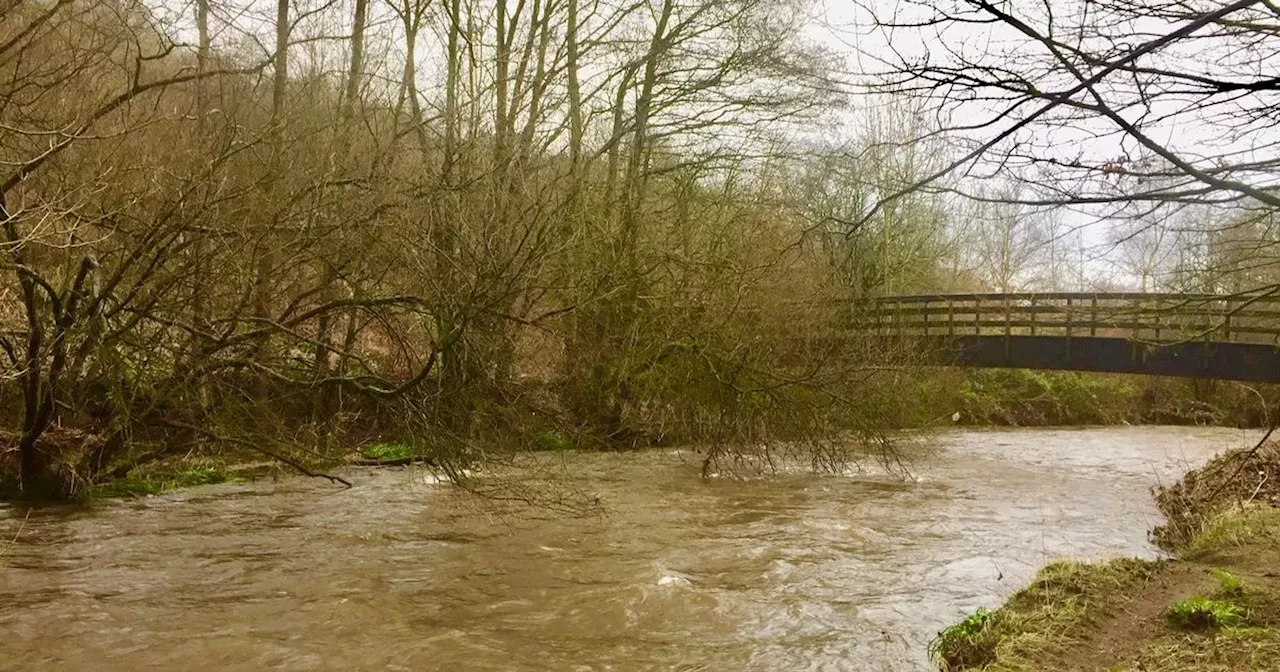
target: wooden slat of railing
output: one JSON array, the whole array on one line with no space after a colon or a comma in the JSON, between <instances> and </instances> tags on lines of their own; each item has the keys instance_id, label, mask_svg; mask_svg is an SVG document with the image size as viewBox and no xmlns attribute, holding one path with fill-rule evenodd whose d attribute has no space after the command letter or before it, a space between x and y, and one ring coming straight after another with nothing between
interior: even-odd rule
<instances>
[{"instance_id":1,"label":"wooden slat of railing","mask_svg":"<svg viewBox=\"0 0 1280 672\"><path fill-rule=\"evenodd\" d=\"M951 294L888 297L848 302L855 329L873 328L879 333L946 335L954 336L960 333L1013 335L1015 331L1039 335L1065 334L1069 339L1085 329L1090 336L1120 331L1120 336L1138 339L1150 338L1162 342L1202 336L1209 340L1259 340L1280 343L1280 295L1234 295L1118 293L1061 293Z\"/></svg>"},{"instance_id":2,"label":"wooden slat of railing","mask_svg":"<svg viewBox=\"0 0 1280 672\"><path fill-rule=\"evenodd\" d=\"M1002 301L1006 299L1013 301L1029 301L1033 296L1041 301L1064 300L1071 298L1075 300L1088 299L1096 296L1103 300L1121 301L1212 302L1228 301L1234 304L1280 303L1280 291L1256 294L1245 293L1230 295L1195 293L1159 293L1125 292L1106 293L1068 292L979 293L932 294L924 295L903 295L884 298L901 304L945 301L949 299L956 301ZM863 301L875 301L880 299L870 298Z\"/></svg>"},{"instance_id":3,"label":"wooden slat of railing","mask_svg":"<svg viewBox=\"0 0 1280 672\"><path fill-rule=\"evenodd\" d=\"M990 306L984 311L982 305L976 306L978 313L1003 313L1008 312L1025 314L1060 315L1089 316L1086 321L1104 320L1122 317L1159 316L1163 317L1192 316L1203 314L1223 316L1227 311L1219 310L1174 311L1169 309L1148 307L1134 308L1119 306L1101 306L1096 311L1091 308L1064 305L1012 305L1007 309L1002 305ZM907 317L929 314L955 319L955 306L926 304L905 308L876 308L869 312ZM1251 319L1273 321L1280 321L1280 311L1241 310L1230 312L1233 323Z\"/></svg>"},{"instance_id":4,"label":"wooden slat of railing","mask_svg":"<svg viewBox=\"0 0 1280 672\"><path fill-rule=\"evenodd\" d=\"M971 330L975 327L981 330L991 329L977 334L1004 335L1006 325L1009 335L1016 335L1013 330L1035 328L1036 335L1063 335L1067 335L1068 327L1079 328L1079 323L1065 323L1048 324L1031 320L1007 320L1000 318L992 319L957 321L955 327ZM1136 332L1153 330L1153 325L1145 322L1120 322L1098 325L1091 335L1097 336L1099 332L1116 331L1135 332L1134 337L1138 338ZM1280 327L1266 327L1254 326L1246 327L1232 326L1231 335L1236 338L1248 335L1280 336ZM1163 341L1183 340L1187 337L1205 335L1213 336L1215 329L1174 331L1166 325L1162 327ZM924 322L918 323L899 323L891 335L925 335ZM929 326L929 333L936 335L943 331L944 327L932 322ZM850 326L856 329L873 328L875 323L864 324L855 323Z\"/></svg>"},{"instance_id":5,"label":"wooden slat of railing","mask_svg":"<svg viewBox=\"0 0 1280 672\"><path fill-rule=\"evenodd\" d=\"M1103 301L1098 303L1098 308L1117 314L1194 314L1205 313L1222 314L1229 311L1234 318L1249 318L1280 319L1280 306L1272 310L1257 308L1226 309L1216 306L1202 307L1178 307L1159 305L1136 305L1128 303L1114 303ZM953 312L954 301L940 301L933 303L912 303L899 308L896 301L891 306L884 303L871 304L864 310L877 311L886 311L905 315L926 313L941 314ZM1022 304L1013 302L1007 304L1010 309L1015 311L1048 313L1063 312L1069 309L1079 313L1094 312L1092 299L1089 308L1077 307L1065 301L1061 303L1045 303L1039 302ZM988 307L993 312L1005 312L1006 302L974 302L978 308Z\"/></svg>"}]
</instances>

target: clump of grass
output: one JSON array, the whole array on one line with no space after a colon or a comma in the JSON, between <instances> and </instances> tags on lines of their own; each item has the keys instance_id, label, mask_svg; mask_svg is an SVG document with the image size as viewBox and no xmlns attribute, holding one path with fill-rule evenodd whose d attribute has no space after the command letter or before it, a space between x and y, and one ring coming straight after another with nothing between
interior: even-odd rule
<instances>
[{"instance_id":1,"label":"clump of grass","mask_svg":"<svg viewBox=\"0 0 1280 672\"><path fill-rule=\"evenodd\" d=\"M1223 569L1217 568L1212 568L1209 573L1219 584L1221 594L1229 596L1238 596L1244 594L1244 586L1242 580L1234 574Z\"/></svg>"},{"instance_id":2,"label":"clump of grass","mask_svg":"<svg viewBox=\"0 0 1280 672\"><path fill-rule=\"evenodd\" d=\"M1211 631L1201 636L1190 635L1181 631L1172 631L1150 643L1132 662L1131 669L1158 672L1231 672L1251 670L1275 670L1280 657L1280 632L1273 628L1237 627Z\"/></svg>"},{"instance_id":3,"label":"clump of grass","mask_svg":"<svg viewBox=\"0 0 1280 672\"><path fill-rule=\"evenodd\" d=\"M997 638L990 636L987 627L994 615L985 607L981 607L961 621L944 629L929 643L929 652L932 658L938 662L942 669L949 672L984 667L995 660Z\"/></svg>"},{"instance_id":4,"label":"clump of grass","mask_svg":"<svg viewBox=\"0 0 1280 672\"><path fill-rule=\"evenodd\" d=\"M1213 599L1203 596L1199 596L1177 602L1168 611L1168 620L1177 627L1188 630L1199 630L1236 627L1243 621L1244 611L1241 607L1231 602Z\"/></svg>"},{"instance_id":5,"label":"clump of grass","mask_svg":"<svg viewBox=\"0 0 1280 672\"><path fill-rule=\"evenodd\" d=\"M418 452L411 445L396 443L376 443L364 447L363 453L366 458L383 461L389 461L410 459L418 456Z\"/></svg>"}]
</instances>

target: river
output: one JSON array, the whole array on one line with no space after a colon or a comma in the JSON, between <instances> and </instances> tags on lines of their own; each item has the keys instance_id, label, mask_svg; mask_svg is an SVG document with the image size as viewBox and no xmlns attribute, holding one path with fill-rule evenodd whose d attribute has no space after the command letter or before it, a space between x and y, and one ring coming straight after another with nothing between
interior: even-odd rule
<instances>
[{"instance_id":1,"label":"river","mask_svg":"<svg viewBox=\"0 0 1280 672\"><path fill-rule=\"evenodd\" d=\"M1117 428L944 431L928 438L940 449L912 463L908 480L870 470L838 476L791 473L764 480L700 479L696 456L680 451L575 455L570 468L601 501L606 513L575 517L509 504L499 512L412 469L350 470L351 490L304 478L202 487L139 500L101 503L89 509L0 510L0 670L726 670L927 670L926 642L941 628L977 607L997 605L1051 559L1157 555L1146 534L1160 519L1147 489L1176 479L1217 452L1255 440L1259 433L1218 428L1126 427Z\"/></svg>"}]
</instances>

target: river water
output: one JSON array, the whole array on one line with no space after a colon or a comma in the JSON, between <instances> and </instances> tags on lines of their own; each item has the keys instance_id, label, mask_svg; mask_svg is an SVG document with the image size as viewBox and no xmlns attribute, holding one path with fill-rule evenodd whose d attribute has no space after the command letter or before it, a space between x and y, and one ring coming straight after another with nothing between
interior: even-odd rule
<instances>
[{"instance_id":1,"label":"river water","mask_svg":"<svg viewBox=\"0 0 1280 672\"><path fill-rule=\"evenodd\" d=\"M823 476L791 474L751 482L700 478L696 455L675 451L574 456L570 468L608 511L578 518L509 504L500 512L411 469L351 470L351 490L303 478L203 487L140 500L99 504L90 509L0 510L0 670L354 670L930 670L925 646L936 631L977 607L997 605L1051 559L1156 555L1146 531L1161 521L1147 491L1222 451L1257 439L1257 432L1202 428L1119 428L944 432L928 438L941 449L912 463L907 480L876 472Z\"/></svg>"}]
</instances>

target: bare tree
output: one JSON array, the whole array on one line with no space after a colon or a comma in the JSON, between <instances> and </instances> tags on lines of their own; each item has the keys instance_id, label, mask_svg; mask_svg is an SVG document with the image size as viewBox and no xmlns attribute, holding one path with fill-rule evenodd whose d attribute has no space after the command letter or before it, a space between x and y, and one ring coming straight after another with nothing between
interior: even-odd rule
<instances>
[{"instance_id":1,"label":"bare tree","mask_svg":"<svg viewBox=\"0 0 1280 672\"><path fill-rule=\"evenodd\" d=\"M873 66L863 82L877 90L913 97L939 122L931 137L944 136L955 142L952 161L882 204L920 187L966 192L961 183L941 184L937 179L962 172L971 177L999 175L1027 184L1016 201L1033 206L1071 206L1088 218L1109 219L1136 215L1161 203L1229 203L1252 211L1280 207L1276 170L1280 160L1271 130L1280 82L1264 66L1276 57L1273 35L1279 26L1274 6L1260 0L1244 0L1223 4L1193 2L1135 3L1123 1L1075 2L1063 6L1029 2L993 3L983 0L956 0L948 2L861 3L860 26L879 38L864 39ZM991 39L970 39L979 31Z\"/></svg>"},{"instance_id":2,"label":"bare tree","mask_svg":"<svg viewBox=\"0 0 1280 672\"><path fill-rule=\"evenodd\" d=\"M1003 293L1023 291L1050 285L1051 280L1046 274L1050 261L1050 244L1054 235L1051 215L1017 203L1019 197L1014 189L1005 189L996 192L986 202L974 202L966 219L967 233L966 246L978 275L986 280L992 290Z\"/></svg>"}]
</instances>

